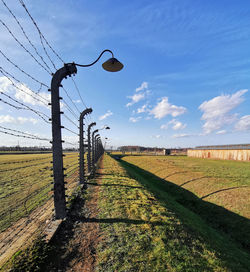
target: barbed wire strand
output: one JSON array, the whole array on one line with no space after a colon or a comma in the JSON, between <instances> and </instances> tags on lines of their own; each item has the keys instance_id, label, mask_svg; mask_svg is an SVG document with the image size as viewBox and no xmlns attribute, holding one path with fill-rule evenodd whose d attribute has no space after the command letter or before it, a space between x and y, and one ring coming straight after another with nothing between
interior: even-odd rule
<instances>
[{"instance_id":1,"label":"barbed wire strand","mask_svg":"<svg viewBox=\"0 0 250 272\"><path fill-rule=\"evenodd\" d=\"M80 111L73 100L69 95L67 91L63 86L62 88L64 91L66 95L70 100L71 102L74 106L80 115Z\"/></svg>"},{"instance_id":2,"label":"barbed wire strand","mask_svg":"<svg viewBox=\"0 0 250 272\"><path fill-rule=\"evenodd\" d=\"M25 71L16 64L8 57L7 57L6 53L5 55L1 49L0 50L0 54L10 63L15 67L21 72L27 76L34 81L38 83L42 86L47 87L45 88L49 88L48 85L47 85L44 83L40 81Z\"/></svg>"},{"instance_id":3,"label":"barbed wire strand","mask_svg":"<svg viewBox=\"0 0 250 272\"><path fill-rule=\"evenodd\" d=\"M64 117L70 122L78 129L80 128L74 123L76 122L73 122L64 112Z\"/></svg>"},{"instance_id":4,"label":"barbed wire strand","mask_svg":"<svg viewBox=\"0 0 250 272\"><path fill-rule=\"evenodd\" d=\"M0 163L0 167L1 165L12 164L26 163L28 162L39 161L48 159L52 159L52 153L50 156L43 158L35 159L27 160L23 160L13 161Z\"/></svg>"},{"instance_id":5,"label":"barbed wire strand","mask_svg":"<svg viewBox=\"0 0 250 272\"><path fill-rule=\"evenodd\" d=\"M11 131L19 133L33 137L37 137L41 138L39 136L35 135L25 132L20 131L15 129L5 128L7 127L0 126L0 128ZM50 141L50 139L44 138L42 138L47 140Z\"/></svg>"},{"instance_id":6,"label":"barbed wire strand","mask_svg":"<svg viewBox=\"0 0 250 272\"><path fill-rule=\"evenodd\" d=\"M27 53L31 56L38 65L44 69L47 73L51 75L52 73L52 71L47 69L44 65L40 63L32 53L19 41L9 28L0 18L0 23L6 28L9 33L13 38L25 51Z\"/></svg>"},{"instance_id":7,"label":"barbed wire strand","mask_svg":"<svg viewBox=\"0 0 250 272\"><path fill-rule=\"evenodd\" d=\"M19 0L20 3L23 7L28 15L35 26L39 34L41 43L42 43L43 48L45 52L45 53L53 65L56 70L56 68L54 64L50 58L46 50L44 45L43 40L43 38L47 45L58 58L62 63L66 63L64 61L52 47L47 40L43 34L38 26L38 25L32 16L25 4L23 0ZM78 87L74 79L71 76L71 78L76 89L80 98L80 99L85 107L87 108L87 107L83 100ZM70 97L65 89L64 90L65 92L68 97L72 102L78 111L80 112L79 110L73 101Z\"/></svg>"},{"instance_id":8,"label":"barbed wire strand","mask_svg":"<svg viewBox=\"0 0 250 272\"><path fill-rule=\"evenodd\" d=\"M10 103L9 103L1 98L0 97L0 101L6 104L7 105L8 105L15 108L16 109L21 110L19 109L23 109L23 108L15 106Z\"/></svg>"},{"instance_id":9,"label":"barbed wire strand","mask_svg":"<svg viewBox=\"0 0 250 272\"><path fill-rule=\"evenodd\" d=\"M64 129L78 136L79 136L79 133L77 133L70 129L64 126L63 125L63 129Z\"/></svg>"},{"instance_id":10,"label":"barbed wire strand","mask_svg":"<svg viewBox=\"0 0 250 272\"><path fill-rule=\"evenodd\" d=\"M50 67L48 65L45 61L44 59L39 53L37 49L34 45L29 38L20 22L14 14L13 12L7 5L4 1L5 0L1 0L3 4L15 20L16 22L20 28L22 32L25 37L36 53L40 58L41 60L47 68L51 71Z\"/></svg>"},{"instance_id":11,"label":"barbed wire strand","mask_svg":"<svg viewBox=\"0 0 250 272\"><path fill-rule=\"evenodd\" d=\"M48 139L45 139L37 137L26 136L24 135L15 134L5 131L1 131L0 129L0 133L1 133L14 136L17 137L27 138L35 140L48 141Z\"/></svg>"},{"instance_id":12,"label":"barbed wire strand","mask_svg":"<svg viewBox=\"0 0 250 272\"><path fill-rule=\"evenodd\" d=\"M12 75L0 66L0 72L11 82L11 86L12 85L17 89L32 97L34 99L43 104L47 107L49 102L47 99L40 95L41 94L36 93L29 88L27 87L33 94L31 94L28 92L24 90L20 87L16 85L10 77L11 77L16 81L23 86L23 83L19 80L17 79ZM41 98L45 101L43 101L41 100L36 97L37 96ZM34 96L35 94L36 96Z\"/></svg>"},{"instance_id":13,"label":"barbed wire strand","mask_svg":"<svg viewBox=\"0 0 250 272\"><path fill-rule=\"evenodd\" d=\"M11 168L0 170L0 173L12 171L14 171L30 167L44 165L44 164L48 164L48 162L43 162L41 163L30 165L23 166L10 169Z\"/></svg>"},{"instance_id":14,"label":"barbed wire strand","mask_svg":"<svg viewBox=\"0 0 250 272\"><path fill-rule=\"evenodd\" d=\"M18 104L22 105L22 106L26 108L22 108L20 109L27 110L34 112L37 115L45 122L51 124L51 122L45 119L42 115L43 115L49 119L50 117L44 113L33 109L33 108L30 107L15 99L1 91L0 90L0 94L1 94L7 97L11 100ZM21 108L14 105L12 106L17 108L15 109L19 109Z\"/></svg>"},{"instance_id":15,"label":"barbed wire strand","mask_svg":"<svg viewBox=\"0 0 250 272\"><path fill-rule=\"evenodd\" d=\"M42 45L45 52L45 53L51 62L54 68L56 69L56 67L55 65L49 56L47 51L44 45L43 40L43 39L55 55L64 63L63 59L59 56L48 42L41 31L33 17L32 17L25 4L22 0L19 0L20 3L23 7L35 26L39 34L40 40ZM15 19L18 24L22 30L25 36L35 50L37 54L41 57L38 53L35 47L30 41L28 37L20 23L17 19L16 17L3 0L1 0L6 7ZM72 77L71 78L80 98L84 106L87 108L87 107L82 98L78 87L76 83ZM73 104L77 110L77 111L81 112L79 110L73 101L68 94L65 88L64 89L64 90L66 94Z\"/></svg>"},{"instance_id":16,"label":"barbed wire strand","mask_svg":"<svg viewBox=\"0 0 250 272\"><path fill-rule=\"evenodd\" d=\"M71 79L75 87L75 89L76 89L81 101L83 105L87 108L86 104L85 103L82 98L81 93L80 95L80 91L73 77L71 77Z\"/></svg>"},{"instance_id":17,"label":"barbed wire strand","mask_svg":"<svg viewBox=\"0 0 250 272\"><path fill-rule=\"evenodd\" d=\"M20 3L23 7L28 15L35 26L38 32L44 40L47 45L51 50L57 57L62 63L65 63L61 57L59 55L52 47L42 33L34 19L31 15L26 6L24 2L22 1L24 0L19 0Z\"/></svg>"}]
</instances>

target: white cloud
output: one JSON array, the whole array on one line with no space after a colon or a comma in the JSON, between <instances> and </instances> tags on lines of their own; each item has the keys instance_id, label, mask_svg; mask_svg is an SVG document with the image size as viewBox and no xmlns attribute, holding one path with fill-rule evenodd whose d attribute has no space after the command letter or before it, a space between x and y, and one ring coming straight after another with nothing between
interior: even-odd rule
<instances>
[{"instance_id":1,"label":"white cloud","mask_svg":"<svg viewBox=\"0 0 250 272\"><path fill-rule=\"evenodd\" d=\"M73 148L78 148L79 142L78 144L79 138L78 136L73 136L65 135L64 134L63 139L66 142L63 145L63 146ZM70 143L72 144L67 144Z\"/></svg>"},{"instance_id":2,"label":"white cloud","mask_svg":"<svg viewBox=\"0 0 250 272\"><path fill-rule=\"evenodd\" d=\"M4 93L8 92L6 93L13 91L14 89L13 85L12 85L10 80L7 77L3 76L1 77L0 78L0 91L4 92Z\"/></svg>"},{"instance_id":3,"label":"white cloud","mask_svg":"<svg viewBox=\"0 0 250 272\"><path fill-rule=\"evenodd\" d=\"M161 125L160 129L168 129L168 123L166 124Z\"/></svg>"},{"instance_id":4,"label":"white cloud","mask_svg":"<svg viewBox=\"0 0 250 272\"><path fill-rule=\"evenodd\" d=\"M105 114L99 117L99 120L103 120L112 115L114 114L109 110L105 113Z\"/></svg>"},{"instance_id":5,"label":"white cloud","mask_svg":"<svg viewBox=\"0 0 250 272\"><path fill-rule=\"evenodd\" d=\"M208 101L203 102L199 107L199 108L203 113L202 117L201 119L205 121L204 125L203 126L203 130L205 134L208 134L221 128L225 125L231 124L236 121L237 117L237 114L229 114L229 112L239 105L245 100L242 96L249 90L243 89L245 90L240 90L235 93L231 95L223 95L215 97L212 99Z\"/></svg>"},{"instance_id":6,"label":"white cloud","mask_svg":"<svg viewBox=\"0 0 250 272\"><path fill-rule=\"evenodd\" d=\"M161 135L152 135L151 138L154 138L159 139L164 137Z\"/></svg>"},{"instance_id":7,"label":"white cloud","mask_svg":"<svg viewBox=\"0 0 250 272\"><path fill-rule=\"evenodd\" d=\"M127 97L131 99L131 102L127 103L126 106L127 107L131 106L136 103L140 101L145 98L145 93L140 93L136 94L132 95L134 96L129 96Z\"/></svg>"},{"instance_id":8,"label":"white cloud","mask_svg":"<svg viewBox=\"0 0 250 272\"><path fill-rule=\"evenodd\" d=\"M163 97L159 103L150 111L151 112L149 113L154 115L154 118L160 119L166 116L166 115L170 115L174 117L178 116L185 113L186 112L186 108L181 106L177 106L169 103L168 101L168 97Z\"/></svg>"},{"instance_id":9,"label":"white cloud","mask_svg":"<svg viewBox=\"0 0 250 272\"><path fill-rule=\"evenodd\" d=\"M138 122L141 118L142 117L131 117L130 116L129 121L134 123Z\"/></svg>"},{"instance_id":10,"label":"white cloud","mask_svg":"<svg viewBox=\"0 0 250 272\"><path fill-rule=\"evenodd\" d=\"M235 124L235 129L239 131L249 131L250 129L250 115L244 115L246 116L241 117L239 121Z\"/></svg>"},{"instance_id":11,"label":"white cloud","mask_svg":"<svg viewBox=\"0 0 250 272\"><path fill-rule=\"evenodd\" d=\"M137 113L143 113L148 111L147 106L146 104L141 107L137 109Z\"/></svg>"},{"instance_id":12,"label":"white cloud","mask_svg":"<svg viewBox=\"0 0 250 272\"><path fill-rule=\"evenodd\" d=\"M148 82L143 82L140 87L136 88L135 92L136 91L137 92L142 91L148 89Z\"/></svg>"},{"instance_id":13,"label":"white cloud","mask_svg":"<svg viewBox=\"0 0 250 272\"><path fill-rule=\"evenodd\" d=\"M186 124L182 124L182 122L175 120L174 124L173 122L173 128L172 126L173 130L180 130L186 128Z\"/></svg>"},{"instance_id":14,"label":"white cloud","mask_svg":"<svg viewBox=\"0 0 250 272\"><path fill-rule=\"evenodd\" d=\"M221 135L226 134L228 132L225 130L219 130L221 131L217 131L216 134Z\"/></svg>"},{"instance_id":15,"label":"white cloud","mask_svg":"<svg viewBox=\"0 0 250 272\"><path fill-rule=\"evenodd\" d=\"M28 122L33 124L37 124L38 122L38 120L33 118L19 117L16 118L12 116L8 115L0 115L0 123L8 123L17 124L21 124L21 125Z\"/></svg>"},{"instance_id":16,"label":"white cloud","mask_svg":"<svg viewBox=\"0 0 250 272\"><path fill-rule=\"evenodd\" d=\"M141 87L136 88L135 91L136 93L134 95L130 96L127 97L131 99L131 101L125 105L127 106L125 107L129 107L136 103L137 103L145 98L148 93L149 95L150 91L148 89L148 84L147 82L143 82L140 86ZM145 92L137 93L140 91L144 91Z\"/></svg>"},{"instance_id":17,"label":"white cloud","mask_svg":"<svg viewBox=\"0 0 250 272\"><path fill-rule=\"evenodd\" d=\"M15 98L21 101L32 105L36 105L43 106L47 108L49 108L47 104L50 100L50 95L49 93L41 92L40 91L39 96L34 93L27 85L16 82L15 81L16 88L12 85L11 81L6 77L0 77L0 91L8 93L12 93L15 92L14 97L15 95Z\"/></svg>"},{"instance_id":18,"label":"white cloud","mask_svg":"<svg viewBox=\"0 0 250 272\"><path fill-rule=\"evenodd\" d=\"M81 100L73 100L73 102L77 103L81 103Z\"/></svg>"},{"instance_id":19,"label":"white cloud","mask_svg":"<svg viewBox=\"0 0 250 272\"><path fill-rule=\"evenodd\" d=\"M16 83L16 85L21 89L16 89L15 97L23 102L28 103L32 105L36 105L43 106L47 108L48 106L47 104L50 100L50 94L48 93L40 92L39 95L43 98L37 97L40 100L35 99L36 94L33 93L31 89L30 89L24 84ZM24 91L21 91L22 90Z\"/></svg>"},{"instance_id":20,"label":"white cloud","mask_svg":"<svg viewBox=\"0 0 250 272\"><path fill-rule=\"evenodd\" d=\"M186 128L186 124L184 124L181 122L175 119L174 119L170 121L166 124L161 125L161 127L159 128L164 129L168 129L169 125L172 125L172 129L175 130L180 130Z\"/></svg>"},{"instance_id":21,"label":"white cloud","mask_svg":"<svg viewBox=\"0 0 250 272\"><path fill-rule=\"evenodd\" d=\"M15 123L16 119L13 117L9 115L0 115L0 123Z\"/></svg>"},{"instance_id":22,"label":"white cloud","mask_svg":"<svg viewBox=\"0 0 250 272\"><path fill-rule=\"evenodd\" d=\"M31 122L33 124L37 124L38 122L38 120L33 118L18 117L17 120L18 123L23 124L27 122Z\"/></svg>"},{"instance_id":23,"label":"white cloud","mask_svg":"<svg viewBox=\"0 0 250 272\"><path fill-rule=\"evenodd\" d=\"M182 138L194 136L195 135L189 134L176 134L171 137L173 138Z\"/></svg>"}]
</instances>

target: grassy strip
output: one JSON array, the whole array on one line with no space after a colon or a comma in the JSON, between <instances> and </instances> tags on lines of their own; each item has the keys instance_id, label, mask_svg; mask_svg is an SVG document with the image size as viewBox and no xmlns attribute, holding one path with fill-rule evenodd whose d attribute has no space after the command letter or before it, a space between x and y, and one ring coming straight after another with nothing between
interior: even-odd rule
<instances>
[{"instance_id":1,"label":"grassy strip","mask_svg":"<svg viewBox=\"0 0 250 272\"><path fill-rule=\"evenodd\" d=\"M155 175L190 191L200 198L223 207L233 212L250 219L250 203L249 199L250 189L250 166L249 162L222 160L218 160L195 158L184 156L125 156L123 159L128 162L137 166Z\"/></svg>"},{"instance_id":2,"label":"grassy strip","mask_svg":"<svg viewBox=\"0 0 250 272\"><path fill-rule=\"evenodd\" d=\"M129 177L126 171L113 159L105 155L103 174L99 204L100 211L99 220L103 238L98 249L98 271L122 271L217 271L248 271L250 264L247 254L239 249L224 237L217 233L214 229L210 228L195 214L186 209L175 201L170 195L156 187L146 178L142 176L127 164L122 163L128 172L138 179L138 181Z\"/></svg>"},{"instance_id":3,"label":"grassy strip","mask_svg":"<svg viewBox=\"0 0 250 272\"><path fill-rule=\"evenodd\" d=\"M175 201L181 204L197 214L201 217L211 226L227 234L230 238L238 243L246 250L250 253L250 220L244 217L232 212L225 208L201 199L196 195L188 190L174 183L167 180L160 179L159 177L145 170L152 168L152 164L157 160L164 161L174 161L176 166L176 162L182 165L183 162L183 158L173 158L168 159L160 158L141 158L132 156L134 157L124 157L121 162L127 168L128 168L145 180L150 180L149 189L157 190L165 192L173 197ZM184 161L190 164L194 164L201 171L206 171L203 169L209 169L206 173L217 175L225 176L228 171L223 172L222 170L225 165L232 166L231 176L238 175L237 167L239 162L234 166L234 162L210 161L204 165L204 161L197 161L197 159L189 161L186 157ZM241 166L242 175L247 175L250 170L246 169L246 163ZM212 178L207 181L208 185L203 184L203 187L213 187L213 181ZM182 167L183 171L185 171L185 166ZM242 166L245 170L245 173L242 168ZM218 166L219 170L215 167ZM151 162L151 167L149 163L149 162Z\"/></svg>"}]
</instances>

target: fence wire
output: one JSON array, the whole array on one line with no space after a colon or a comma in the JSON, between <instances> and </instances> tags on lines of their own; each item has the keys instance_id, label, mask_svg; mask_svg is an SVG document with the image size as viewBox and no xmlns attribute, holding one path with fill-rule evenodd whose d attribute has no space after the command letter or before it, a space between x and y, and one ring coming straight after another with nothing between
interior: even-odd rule
<instances>
[{"instance_id":1,"label":"fence wire","mask_svg":"<svg viewBox=\"0 0 250 272\"><path fill-rule=\"evenodd\" d=\"M0 261L8 254L17 250L31 241L35 233L41 233L53 216L53 171L51 145L42 151L42 146L51 142L51 118L50 95L41 91L49 89L51 79L58 66L54 58L63 66L64 61L55 48L51 45L31 14L28 8L22 0L18 0L38 33L38 41L31 38L18 16L9 6L7 0L0 0L7 13L13 20L20 31L20 35L16 35L12 25L0 18L0 24L13 40L19 50L21 50L31 64L31 73L20 64L10 53L6 48L0 48L1 68L0 66L1 81L8 83L8 89L0 89L0 105L17 115L20 111L26 113L30 118L39 117L40 127L47 129L49 133L45 135L37 133L38 129L31 125L33 132L28 132L25 125L20 123L20 129L16 127L16 123L1 122L0 133L7 135L9 140L13 141L20 140L21 142L26 140L31 151L26 151L27 147L22 149L22 144L15 147L0 147ZM87 108L82 96L81 89L73 78L67 86L60 88L61 104L61 113L63 149L63 163L65 178L66 201L69 201L72 194L79 184L79 123L80 113ZM84 127L85 139L88 124L92 122L92 117L87 114ZM44 70L48 80L39 78L39 70ZM88 167L85 153L84 159L86 174ZM81 104L75 104L79 97ZM22 97L18 96L18 92L22 94ZM36 87L30 89L30 85ZM35 148L31 148L33 142ZM28 81L23 82L22 78Z\"/></svg>"}]
</instances>

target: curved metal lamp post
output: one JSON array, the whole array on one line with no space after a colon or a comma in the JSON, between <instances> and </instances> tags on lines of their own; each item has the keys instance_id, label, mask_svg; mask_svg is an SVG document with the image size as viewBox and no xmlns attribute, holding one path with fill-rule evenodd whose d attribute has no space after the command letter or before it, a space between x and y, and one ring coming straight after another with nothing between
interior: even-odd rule
<instances>
[{"instance_id":1,"label":"curved metal lamp post","mask_svg":"<svg viewBox=\"0 0 250 272\"><path fill-rule=\"evenodd\" d=\"M57 219L61 219L65 218L66 214L66 208L64 176L63 159L62 144L61 127L61 119L60 114L64 114L60 110L60 99L62 99L59 95L59 88L63 79L66 78L77 73L77 70L76 66L83 67L89 67L93 65L98 62L102 55L106 52L112 53L112 57L102 64L103 69L110 72L115 72L119 71L123 68L123 64L119 62L116 58L114 58L113 52L107 49L103 51L95 61L89 64L85 65L73 63L67 63L54 74L51 81L51 89L48 91L51 91L51 107L52 135L52 141L53 163L54 189L54 195L55 217Z\"/></svg>"}]
</instances>

